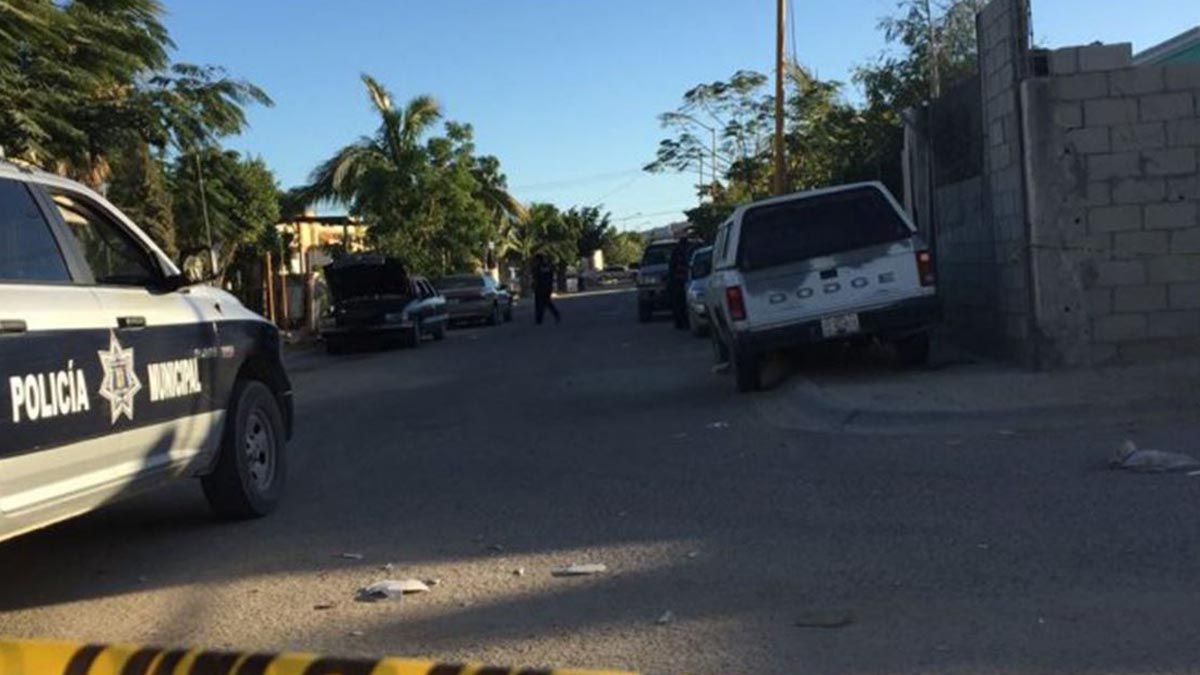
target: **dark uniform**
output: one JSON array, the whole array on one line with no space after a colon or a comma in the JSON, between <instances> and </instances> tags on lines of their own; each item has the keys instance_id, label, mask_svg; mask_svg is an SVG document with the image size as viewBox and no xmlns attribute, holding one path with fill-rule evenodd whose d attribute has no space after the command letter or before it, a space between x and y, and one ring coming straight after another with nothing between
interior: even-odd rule
<instances>
[{"instance_id":1,"label":"dark uniform","mask_svg":"<svg viewBox=\"0 0 1200 675\"><path fill-rule=\"evenodd\" d=\"M552 295L554 289L555 273L554 267L542 255L535 258L533 269L533 279L535 306L535 322L540 325L543 321L545 311L549 310L557 324L561 319L560 314L553 302Z\"/></svg>"},{"instance_id":2,"label":"dark uniform","mask_svg":"<svg viewBox=\"0 0 1200 675\"><path fill-rule=\"evenodd\" d=\"M678 241L672 251L668 276L667 288L674 324L677 329L688 329L688 324L686 292L691 254L697 245L695 241L686 238Z\"/></svg>"}]
</instances>

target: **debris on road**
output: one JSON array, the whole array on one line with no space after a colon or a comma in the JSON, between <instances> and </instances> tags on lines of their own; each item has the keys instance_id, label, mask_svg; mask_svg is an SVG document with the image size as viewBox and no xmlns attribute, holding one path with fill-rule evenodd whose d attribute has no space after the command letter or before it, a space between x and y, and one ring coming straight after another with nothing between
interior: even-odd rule
<instances>
[{"instance_id":1,"label":"debris on road","mask_svg":"<svg viewBox=\"0 0 1200 675\"><path fill-rule=\"evenodd\" d=\"M1200 470L1200 461L1190 456L1179 453L1148 449L1141 449L1131 440L1126 440L1114 454L1109 464L1110 468L1140 473L1154 473L1187 472Z\"/></svg>"},{"instance_id":2,"label":"debris on road","mask_svg":"<svg viewBox=\"0 0 1200 675\"><path fill-rule=\"evenodd\" d=\"M674 620L674 615L671 610L667 610L661 615L660 615L656 621L656 625L666 625L670 623Z\"/></svg>"},{"instance_id":3,"label":"debris on road","mask_svg":"<svg viewBox=\"0 0 1200 675\"><path fill-rule=\"evenodd\" d=\"M379 568L383 571L392 571L395 567L395 563L387 562Z\"/></svg>"},{"instance_id":4,"label":"debris on road","mask_svg":"<svg viewBox=\"0 0 1200 675\"><path fill-rule=\"evenodd\" d=\"M327 610L331 609L335 607L335 603L318 603L313 606L313 610Z\"/></svg>"},{"instance_id":5,"label":"debris on road","mask_svg":"<svg viewBox=\"0 0 1200 675\"><path fill-rule=\"evenodd\" d=\"M525 576L526 572L525 567L518 567L513 570L512 573L515 576L521 577Z\"/></svg>"},{"instance_id":6,"label":"debris on road","mask_svg":"<svg viewBox=\"0 0 1200 675\"><path fill-rule=\"evenodd\" d=\"M339 558L350 560L364 560L364 555L360 553L347 552L343 552L338 555Z\"/></svg>"},{"instance_id":7,"label":"debris on road","mask_svg":"<svg viewBox=\"0 0 1200 675\"><path fill-rule=\"evenodd\" d=\"M356 595L356 599L361 602L373 602L387 600L396 600L407 594L430 592L430 588L427 584L419 580L410 578L401 580L383 580L359 589Z\"/></svg>"},{"instance_id":8,"label":"debris on road","mask_svg":"<svg viewBox=\"0 0 1200 675\"><path fill-rule=\"evenodd\" d=\"M706 428L711 429L724 429L729 427L729 423L726 421L717 421L706 424Z\"/></svg>"},{"instance_id":9,"label":"debris on road","mask_svg":"<svg viewBox=\"0 0 1200 675\"><path fill-rule=\"evenodd\" d=\"M439 586L442 582L440 578L434 577L434 578L427 579L423 582L430 588Z\"/></svg>"},{"instance_id":10,"label":"debris on road","mask_svg":"<svg viewBox=\"0 0 1200 675\"><path fill-rule=\"evenodd\" d=\"M856 621L853 611L846 609L818 609L803 611L795 622L795 626L809 628L841 628L850 625Z\"/></svg>"},{"instance_id":11,"label":"debris on road","mask_svg":"<svg viewBox=\"0 0 1200 675\"><path fill-rule=\"evenodd\" d=\"M607 571L607 567L603 564L590 564L572 564L566 567L556 569L552 570L552 576L559 577L582 576L600 574Z\"/></svg>"},{"instance_id":12,"label":"debris on road","mask_svg":"<svg viewBox=\"0 0 1200 675\"><path fill-rule=\"evenodd\" d=\"M358 630L353 630L348 632L348 637L361 637L365 635L364 631Z\"/></svg>"},{"instance_id":13,"label":"debris on road","mask_svg":"<svg viewBox=\"0 0 1200 675\"><path fill-rule=\"evenodd\" d=\"M686 556L689 559L693 559L697 558L700 554L700 552L695 550L694 550L687 553Z\"/></svg>"}]
</instances>

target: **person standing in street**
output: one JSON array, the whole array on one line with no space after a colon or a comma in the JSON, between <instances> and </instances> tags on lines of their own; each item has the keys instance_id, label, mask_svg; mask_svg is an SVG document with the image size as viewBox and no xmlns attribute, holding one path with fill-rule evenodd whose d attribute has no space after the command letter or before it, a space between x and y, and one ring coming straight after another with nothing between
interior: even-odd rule
<instances>
[{"instance_id":1,"label":"person standing in street","mask_svg":"<svg viewBox=\"0 0 1200 675\"><path fill-rule=\"evenodd\" d=\"M668 275L667 288L670 300L673 320L675 328L683 330L688 328L686 295L691 253L696 247L695 241L686 236L677 242L672 250Z\"/></svg>"},{"instance_id":2,"label":"person standing in street","mask_svg":"<svg viewBox=\"0 0 1200 675\"><path fill-rule=\"evenodd\" d=\"M537 254L534 259L532 273L534 290L535 310L535 320L538 325L542 324L545 313L548 309L553 316L557 325L561 320L561 316L553 302L552 295L554 288L555 275L553 265L541 254Z\"/></svg>"}]
</instances>

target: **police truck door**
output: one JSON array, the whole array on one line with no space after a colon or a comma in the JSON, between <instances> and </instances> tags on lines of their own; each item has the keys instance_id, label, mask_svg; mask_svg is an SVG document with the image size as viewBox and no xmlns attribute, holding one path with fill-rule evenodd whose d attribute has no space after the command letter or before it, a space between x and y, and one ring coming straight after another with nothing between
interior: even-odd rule
<instances>
[{"instance_id":1,"label":"police truck door","mask_svg":"<svg viewBox=\"0 0 1200 675\"><path fill-rule=\"evenodd\" d=\"M79 271L62 251L34 191L23 182L0 178L0 538L54 520L69 516L107 498L102 486L121 459L121 440L110 437L107 419L101 416L101 400L97 397L100 367L96 351L103 321L98 299L90 287L76 283Z\"/></svg>"},{"instance_id":2,"label":"police truck door","mask_svg":"<svg viewBox=\"0 0 1200 675\"><path fill-rule=\"evenodd\" d=\"M97 392L113 430L123 432L128 444L130 464L138 464L139 478L163 472L178 473L210 457L218 444L224 401L215 390L217 306L193 301L187 289L173 289L167 284L164 268L154 252L122 224L118 216L101 203L83 194L49 187L48 194L93 277L95 292L103 313L104 341L98 346L103 378Z\"/></svg>"}]
</instances>

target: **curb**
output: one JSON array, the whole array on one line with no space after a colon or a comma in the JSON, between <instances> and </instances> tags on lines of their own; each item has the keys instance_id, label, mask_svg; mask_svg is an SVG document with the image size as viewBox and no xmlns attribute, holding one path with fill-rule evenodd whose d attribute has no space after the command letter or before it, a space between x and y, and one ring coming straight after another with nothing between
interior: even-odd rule
<instances>
[{"instance_id":1,"label":"curb","mask_svg":"<svg viewBox=\"0 0 1200 675\"><path fill-rule=\"evenodd\" d=\"M304 653L259 653L159 648L132 644L99 644L30 640L1 640L0 645L0 675L357 675L634 675L619 671L488 667L476 665L450 664L386 657L375 659L344 658Z\"/></svg>"},{"instance_id":2,"label":"curb","mask_svg":"<svg viewBox=\"0 0 1200 675\"><path fill-rule=\"evenodd\" d=\"M952 409L903 410L834 404L810 382L803 380L797 384L779 389L777 395L760 403L760 411L776 425L810 431L871 434L938 433L947 434L1005 429L1033 431L1044 430L1068 430L1083 427L1112 427L1143 418L1195 414L1200 400L1168 396L1134 400L1122 405L1104 405L1074 404L967 411Z\"/></svg>"}]
</instances>

